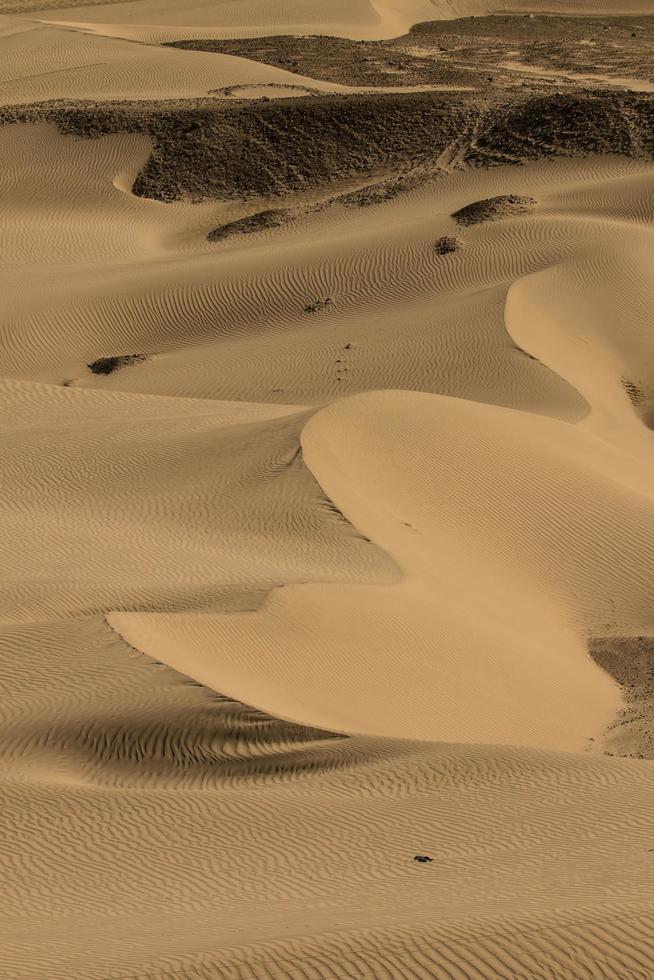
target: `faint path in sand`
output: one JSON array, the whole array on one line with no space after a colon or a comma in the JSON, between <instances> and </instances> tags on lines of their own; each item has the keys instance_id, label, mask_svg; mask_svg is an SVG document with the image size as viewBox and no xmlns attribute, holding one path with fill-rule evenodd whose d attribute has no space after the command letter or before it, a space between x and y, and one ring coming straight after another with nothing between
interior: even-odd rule
<instances>
[{"instance_id":1,"label":"faint path in sand","mask_svg":"<svg viewBox=\"0 0 654 980\"><path fill-rule=\"evenodd\" d=\"M607 87L615 87L627 89L636 92L654 92L654 82L644 79L630 78L608 75L585 73L578 73L553 69L548 69L511 60L498 63L498 67L530 76L555 80L585 83L602 88Z\"/></svg>"}]
</instances>

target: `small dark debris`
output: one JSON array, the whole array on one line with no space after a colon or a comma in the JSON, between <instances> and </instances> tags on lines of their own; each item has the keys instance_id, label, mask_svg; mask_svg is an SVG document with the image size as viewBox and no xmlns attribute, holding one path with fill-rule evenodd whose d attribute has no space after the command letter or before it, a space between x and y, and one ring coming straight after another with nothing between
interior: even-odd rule
<instances>
[{"instance_id":1,"label":"small dark debris","mask_svg":"<svg viewBox=\"0 0 654 980\"><path fill-rule=\"evenodd\" d=\"M628 395L634 407L638 407L641 403L643 399L643 392L641 386L637 383L625 378L621 379L622 386Z\"/></svg>"},{"instance_id":2,"label":"small dark debris","mask_svg":"<svg viewBox=\"0 0 654 980\"><path fill-rule=\"evenodd\" d=\"M93 374L100 375L108 375L120 369L146 360L146 355L142 354L132 354L130 355L121 355L99 358L87 365Z\"/></svg>"},{"instance_id":3,"label":"small dark debris","mask_svg":"<svg viewBox=\"0 0 654 980\"><path fill-rule=\"evenodd\" d=\"M318 300L304 308L304 312L307 314L311 314L331 304L331 298L328 297L324 300Z\"/></svg>"},{"instance_id":4,"label":"small dark debris","mask_svg":"<svg viewBox=\"0 0 654 980\"><path fill-rule=\"evenodd\" d=\"M414 855L414 861L420 863L431 863L434 859L426 855Z\"/></svg>"}]
</instances>

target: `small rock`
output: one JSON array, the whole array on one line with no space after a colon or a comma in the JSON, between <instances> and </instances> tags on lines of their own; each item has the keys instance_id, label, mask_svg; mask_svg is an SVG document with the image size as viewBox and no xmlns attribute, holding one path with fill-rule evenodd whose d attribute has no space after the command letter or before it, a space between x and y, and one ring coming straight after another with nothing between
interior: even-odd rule
<instances>
[{"instance_id":1,"label":"small rock","mask_svg":"<svg viewBox=\"0 0 654 980\"><path fill-rule=\"evenodd\" d=\"M414 861L420 863L430 863L434 860L432 858L426 855L414 855Z\"/></svg>"}]
</instances>

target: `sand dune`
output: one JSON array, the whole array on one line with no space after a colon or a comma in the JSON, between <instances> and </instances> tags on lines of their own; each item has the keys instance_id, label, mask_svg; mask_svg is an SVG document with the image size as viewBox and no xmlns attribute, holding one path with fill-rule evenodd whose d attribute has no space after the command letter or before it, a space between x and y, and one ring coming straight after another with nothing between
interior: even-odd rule
<instances>
[{"instance_id":1,"label":"sand dune","mask_svg":"<svg viewBox=\"0 0 654 980\"><path fill-rule=\"evenodd\" d=\"M84 28L102 34L132 38L150 43L187 36L253 36L272 33L318 33L359 37L383 37L401 34L415 22L434 18L434 9L429 0L411 0L407 3L396 0L357 0L353 2L325 0L308 6L299 0L291 0L280 6L257 0L249 0L245 3L228 0L217 5L206 0L195 2L187 9L179 10L160 0L137 0L126 4L105 4L59 10L44 15L36 13L35 18Z\"/></svg>"},{"instance_id":2,"label":"sand dune","mask_svg":"<svg viewBox=\"0 0 654 980\"><path fill-rule=\"evenodd\" d=\"M15 844L3 858L3 977L87 980L115 976L269 976L334 974L521 977L554 975L592 977L599 961L607 976L646 976L651 946L650 859L652 800L648 768L640 762L524 750L335 738L295 729L184 683L181 677L130 652L98 618L47 626L32 624L3 631L0 647L4 676L12 678L12 696L1 707L13 736L3 754L10 783L3 791L2 819ZM21 684L16 661L28 656L37 676ZM433 864L416 865L413 856L432 854Z\"/></svg>"},{"instance_id":3,"label":"sand dune","mask_svg":"<svg viewBox=\"0 0 654 980\"><path fill-rule=\"evenodd\" d=\"M356 526L393 556L403 573L403 584L389 587L307 586L274 592L260 612L224 618L114 614L108 619L130 643L215 687L219 676L224 690L241 699L292 717L295 721L368 734L460 741L522 741L581 750L600 712L616 712L610 685L586 656L584 637L593 632L648 633L653 628L648 569L654 550L654 514L647 488L651 473L574 425L428 394L390 393L345 400L315 415L302 434L305 459L330 497ZM346 669L354 661L362 666L357 677Z\"/></svg>"},{"instance_id":4,"label":"sand dune","mask_svg":"<svg viewBox=\"0 0 654 980\"><path fill-rule=\"evenodd\" d=\"M302 218L295 227L210 245L205 236L234 205L159 204L125 193L150 149L144 139L129 135L87 142L58 136L52 127L17 126L0 130L6 198L4 251L9 258L5 273L4 372L16 377L193 397L240 398L306 405L328 397L378 387L418 388L577 419L586 412L586 401L560 375L518 353L504 326L505 291L518 279L557 264L586 247L590 230L610 236L616 250L648 240L650 164L598 158L581 164L564 161L458 175L375 210L332 209ZM501 192L522 191L540 200L534 216L458 230L449 215L465 203ZM94 379L86 365L98 356L140 351L153 356L132 370ZM460 236L463 248L445 259L434 254L433 241L444 232ZM25 266L48 287L25 296L21 283ZM330 305L308 314L306 306L328 297ZM43 210L50 217L34 236L34 222ZM67 184L71 168L83 174L83 183ZM105 303L109 282L113 301Z\"/></svg>"},{"instance_id":5,"label":"sand dune","mask_svg":"<svg viewBox=\"0 0 654 980\"><path fill-rule=\"evenodd\" d=\"M298 0L288 0L283 5L271 4L265 0L224 0L217 5L209 0L197 0L187 9L181 11L164 0L130 0L126 2L67 7L43 14L39 11L49 8L48 0L27 0L36 6L35 19L78 27L109 36L131 38L149 43L193 37L248 37L281 34L324 34L356 38L377 39L398 36L416 23L423 21L492 14L498 11L498 3L487 0L363 0L322 0L309 6ZM626 0L616 12L615 0L511 0L502 0L500 12L536 13L547 12L593 15L613 13L642 15L654 13L653 0ZM5 0L5 10L26 10L25 0Z\"/></svg>"},{"instance_id":6,"label":"sand dune","mask_svg":"<svg viewBox=\"0 0 654 980\"><path fill-rule=\"evenodd\" d=\"M11 699L3 698L2 710L13 736L3 753L10 784L3 791L2 820L15 844L3 857L3 954L0 977L87 980L123 976L188 977L398 974L451 977L594 976L598 962L607 976L646 976L651 948L651 788L647 764L522 749L430 745L369 739L333 739L284 725L188 685L175 674L131 653L98 618L47 626L27 625L3 631L0 649L5 676L14 679ZM15 665L27 656L36 674L27 685ZM432 854L433 864L415 864L413 856Z\"/></svg>"},{"instance_id":7,"label":"sand dune","mask_svg":"<svg viewBox=\"0 0 654 980\"><path fill-rule=\"evenodd\" d=\"M0 35L0 104L5 106L27 104L50 99L103 99L132 100L198 97L213 93L220 96L226 88L232 97L254 98L325 92L345 93L358 91L357 87L334 84L282 70L245 59L138 43L115 36L102 37L86 30L84 25L70 26L30 26L24 21L21 27Z\"/></svg>"},{"instance_id":8,"label":"sand dune","mask_svg":"<svg viewBox=\"0 0 654 980\"><path fill-rule=\"evenodd\" d=\"M146 98L157 99L206 95L209 91L230 86L308 86L310 91L347 91L347 88L309 79L247 60L133 43L119 38L96 36L83 30L37 27L31 30L13 33L0 38L0 100L3 105L24 104L52 98L112 99L133 100Z\"/></svg>"},{"instance_id":9,"label":"sand dune","mask_svg":"<svg viewBox=\"0 0 654 980\"><path fill-rule=\"evenodd\" d=\"M651 329L654 125L648 96L607 90L628 64L648 70L651 0L625 4L549 0L548 13L586 15L601 81L563 80L580 36L570 30L561 64L536 26L510 57L530 70L493 79L497 23L476 23L493 5L483 0L223 1L175 5L159 0L67 6L60 0L3 0L0 21L0 686L0 978L8 980L254 980L285 977L647 979L654 974L651 871L654 589L654 336ZM374 96L343 82L344 60L321 71L319 39L310 42L319 81L266 41L246 56L160 46L170 40L318 35L377 40L403 35L418 21L476 17L447 38L448 95L386 97L415 87L422 59L440 59L437 31L403 80L402 44L355 47ZM544 14L543 0L522 0L503 12ZM645 26L605 21L601 13L642 15ZM495 61L513 49L513 22Z\"/></svg>"},{"instance_id":10,"label":"sand dune","mask_svg":"<svg viewBox=\"0 0 654 980\"><path fill-rule=\"evenodd\" d=\"M5 532L16 548L6 552L7 576L3 582L3 621L10 622L54 619L125 606L213 606L224 586L228 607L235 594L243 594L245 609L257 604L258 593L280 583L279 574L291 580L361 578L394 575L393 565L346 525L339 534L339 519L325 506L321 491L297 458L297 439L303 416L288 408L229 404L174 399L165 403L140 396L72 392L61 388L8 383L3 388ZM303 525L324 527L325 564L320 568L318 541L308 556ZM342 534L352 540L352 570L343 561ZM230 489L247 507L234 506L233 521L227 518ZM62 573L60 553L70 548L71 565L67 574ZM39 424L33 418L37 403L49 405ZM133 512L128 516L130 488L139 485ZM219 478L214 460L233 459ZM289 492L276 494L271 487L278 480L289 485ZM47 547L43 549L54 512L58 517ZM163 467L169 471L168 487L158 479ZM281 565L277 557L295 536ZM249 557L247 543L260 542ZM277 522L280 536L275 542L273 528Z\"/></svg>"}]
</instances>

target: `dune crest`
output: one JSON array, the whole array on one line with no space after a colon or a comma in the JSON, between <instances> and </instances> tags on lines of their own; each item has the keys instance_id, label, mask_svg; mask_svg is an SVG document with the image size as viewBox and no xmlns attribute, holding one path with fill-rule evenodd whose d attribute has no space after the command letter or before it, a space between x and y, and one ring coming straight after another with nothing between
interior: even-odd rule
<instances>
[{"instance_id":1,"label":"dune crest","mask_svg":"<svg viewBox=\"0 0 654 980\"><path fill-rule=\"evenodd\" d=\"M437 396L398 392L360 396L317 413L301 435L305 459L328 495L360 530L391 555L403 572L401 584L383 587L305 586L274 592L260 611L219 617L112 614L108 620L130 643L179 669L183 663L201 682L217 687L219 677L228 693L296 721L365 734L453 741L516 742L580 751L617 710L618 699L609 682L586 656L585 637L600 630L641 633L653 629L649 585L642 573L654 556L653 496L635 496L631 479L616 477L626 458L576 427L515 412ZM329 684L333 716L323 707ZM607 543L606 527L615 528L614 541ZM604 623L609 606L613 622Z\"/></svg>"}]
</instances>

